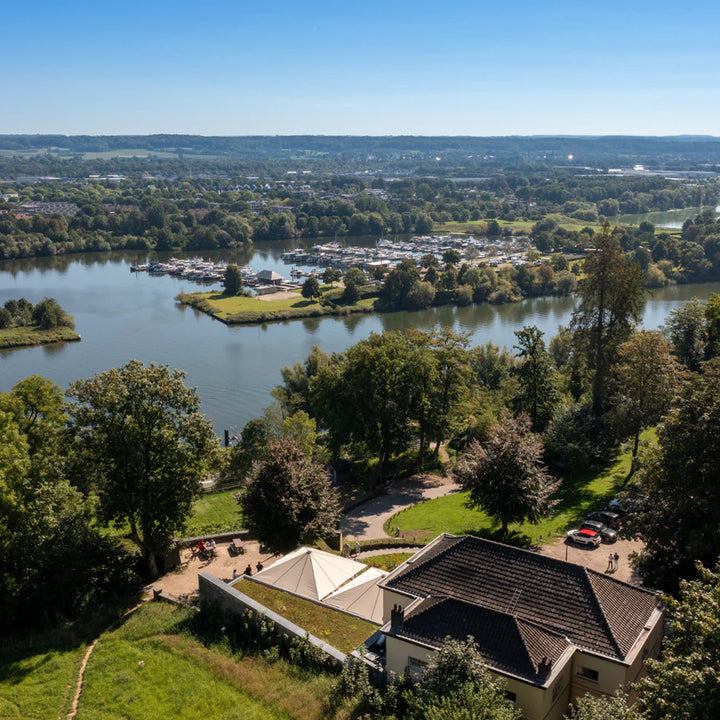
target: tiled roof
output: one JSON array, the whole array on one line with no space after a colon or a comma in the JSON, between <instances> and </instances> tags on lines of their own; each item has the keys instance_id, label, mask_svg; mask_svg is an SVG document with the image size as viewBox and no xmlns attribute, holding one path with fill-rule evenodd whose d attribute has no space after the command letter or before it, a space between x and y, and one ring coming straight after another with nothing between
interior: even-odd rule
<instances>
[{"instance_id":1,"label":"tiled roof","mask_svg":"<svg viewBox=\"0 0 720 720\"><path fill-rule=\"evenodd\" d=\"M451 597L516 617L568 638L574 644L621 660L627 656L658 604L654 594L577 565L550 558L528 551L470 536L460 537L443 535L428 548L428 552L402 565L380 584L420 597Z\"/></svg>"},{"instance_id":2,"label":"tiled roof","mask_svg":"<svg viewBox=\"0 0 720 720\"><path fill-rule=\"evenodd\" d=\"M539 669L542 662L549 660L554 664L571 644L562 636L510 615L452 598L428 598L406 614L403 628L392 633L399 637L422 642L439 648L447 637L464 640L469 634L474 638L488 664L492 667L519 675L534 681L542 682L545 676Z\"/></svg>"}]
</instances>

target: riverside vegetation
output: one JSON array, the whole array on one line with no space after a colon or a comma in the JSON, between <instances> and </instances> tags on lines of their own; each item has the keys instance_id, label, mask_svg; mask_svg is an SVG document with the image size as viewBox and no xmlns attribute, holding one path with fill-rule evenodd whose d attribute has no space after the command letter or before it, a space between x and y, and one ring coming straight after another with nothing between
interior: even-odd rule
<instances>
[{"instance_id":1,"label":"riverside vegetation","mask_svg":"<svg viewBox=\"0 0 720 720\"><path fill-rule=\"evenodd\" d=\"M0 348L22 347L66 341L80 341L80 336L74 332L74 318L66 313L54 298L44 298L34 306L24 298L6 301L3 307L0 307Z\"/></svg>"}]
</instances>

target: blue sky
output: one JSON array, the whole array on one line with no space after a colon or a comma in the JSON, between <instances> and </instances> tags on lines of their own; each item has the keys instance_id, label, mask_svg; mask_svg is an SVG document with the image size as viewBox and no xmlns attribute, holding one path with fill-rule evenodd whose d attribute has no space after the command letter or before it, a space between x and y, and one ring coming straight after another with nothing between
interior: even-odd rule
<instances>
[{"instance_id":1,"label":"blue sky","mask_svg":"<svg viewBox=\"0 0 720 720\"><path fill-rule=\"evenodd\" d=\"M211 135L274 134L444 134L455 135L566 134L720 134L720 3L630 0L599 3L576 2L373 0L271 2L239 0L198 3L153 1L2 2L0 133L137 134L165 132Z\"/></svg>"}]
</instances>

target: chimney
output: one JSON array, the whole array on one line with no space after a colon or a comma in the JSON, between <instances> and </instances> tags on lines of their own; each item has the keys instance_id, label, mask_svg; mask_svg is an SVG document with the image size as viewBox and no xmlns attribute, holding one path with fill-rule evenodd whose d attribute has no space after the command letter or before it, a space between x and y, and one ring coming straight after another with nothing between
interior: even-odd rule
<instances>
[{"instance_id":1,"label":"chimney","mask_svg":"<svg viewBox=\"0 0 720 720\"><path fill-rule=\"evenodd\" d=\"M391 632L398 632L402 630L404 626L404 610L400 604L395 604L391 612L391 624L390 628Z\"/></svg>"},{"instance_id":2,"label":"chimney","mask_svg":"<svg viewBox=\"0 0 720 720\"><path fill-rule=\"evenodd\" d=\"M538 666L538 674L546 678L550 673L552 668L553 661L546 656L544 656L542 660Z\"/></svg>"}]
</instances>

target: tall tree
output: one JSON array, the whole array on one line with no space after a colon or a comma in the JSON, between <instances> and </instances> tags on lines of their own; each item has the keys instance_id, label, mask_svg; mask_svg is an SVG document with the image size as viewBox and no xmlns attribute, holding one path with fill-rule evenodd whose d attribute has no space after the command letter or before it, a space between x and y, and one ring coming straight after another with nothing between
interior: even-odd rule
<instances>
[{"instance_id":1,"label":"tall tree","mask_svg":"<svg viewBox=\"0 0 720 720\"><path fill-rule=\"evenodd\" d=\"M602 230L596 237L596 247L586 258L584 266L586 277L579 289L580 302L573 315L572 326L576 337L588 356L588 363L593 372L592 389L593 410L596 415L600 415L607 409L608 397L607 381L617 345L629 337L635 323L639 320L644 298L644 275L637 264L626 256L617 237L606 221Z\"/></svg>"},{"instance_id":2,"label":"tall tree","mask_svg":"<svg viewBox=\"0 0 720 720\"><path fill-rule=\"evenodd\" d=\"M525 326L522 330L514 332L519 344L513 347L520 361L513 369L513 374L519 379L520 389L515 398L515 410L527 412L531 419L534 431L542 432L549 423L560 400L560 394L554 369L543 339L543 333L535 326Z\"/></svg>"},{"instance_id":3,"label":"tall tree","mask_svg":"<svg viewBox=\"0 0 720 720\"><path fill-rule=\"evenodd\" d=\"M302 543L308 543L327 535L334 530L340 517L337 493L332 486L324 468L310 459L302 450L295 439L286 438L269 442L265 459L255 464L247 484L240 497L240 502L247 527L259 540L275 551L286 552L295 548Z\"/></svg>"},{"instance_id":4,"label":"tall tree","mask_svg":"<svg viewBox=\"0 0 720 720\"><path fill-rule=\"evenodd\" d=\"M330 360L330 356L314 344L304 363L296 362L292 367L286 366L281 369L283 384L275 386L270 393L277 400L286 415L292 415L300 409L312 415L310 400L310 381Z\"/></svg>"},{"instance_id":5,"label":"tall tree","mask_svg":"<svg viewBox=\"0 0 720 720\"><path fill-rule=\"evenodd\" d=\"M655 425L669 407L679 379L679 366L670 353L670 343L659 332L643 330L635 333L617 348L617 360L611 371L612 403L616 414L633 439L632 463L630 473L633 473L638 452L640 431L645 427Z\"/></svg>"},{"instance_id":6,"label":"tall tree","mask_svg":"<svg viewBox=\"0 0 720 720\"><path fill-rule=\"evenodd\" d=\"M681 389L679 396L658 431L659 447L644 459L638 474L638 480L643 489L643 496L637 499L634 511L627 519L625 531L630 535L642 537L646 543L638 558L638 566L646 582L652 586L674 591L680 578L693 578L696 572L695 562L700 561L707 567L712 567L720 555L720 462L720 357L702 364L702 373L693 374Z\"/></svg>"},{"instance_id":7,"label":"tall tree","mask_svg":"<svg viewBox=\"0 0 720 720\"><path fill-rule=\"evenodd\" d=\"M455 479L463 489L469 491L468 506L472 508L480 508L502 522L501 533L506 534L510 522L537 522L551 510L555 503L550 498L560 485L560 481L550 476L542 459L543 445L540 436L531 432L531 421L525 413L514 418L506 414L500 422L490 427L484 444L473 441L466 453L458 460L454 473Z\"/></svg>"},{"instance_id":8,"label":"tall tree","mask_svg":"<svg viewBox=\"0 0 720 720\"><path fill-rule=\"evenodd\" d=\"M315 276L310 276L304 281L302 288L301 293L304 298L311 300L322 295L319 283Z\"/></svg>"},{"instance_id":9,"label":"tall tree","mask_svg":"<svg viewBox=\"0 0 720 720\"><path fill-rule=\"evenodd\" d=\"M705 358L708 337L707 332L707 322L704 304L695 297L680 307L670 312L663 327L664 334L670 339L675 355L687 368L693 371L698 371L701 363Z\"/></svg>"},{"instance_id":10,"label":"tall tree","mask_svg":"<svg viewBox=\"0 0 720 720\"><path fill-rule=\"evenodd\" d=\"M698 580L682 581L678 599L667 598L670 633L665 641L661 659L651 662L648 674L635 688L639 695L638 706L641 720L713 720L720 717L720 572L698 567Z\"/></svg>"},{"instance_id":11,"label":"tall tree","mask_svg":"<svg viewBox=\"0 0 720 720\"><path fill-rule=\"evenodd\" d=\"M148 571L154 576L158 571L158 558L168 550L173 536L183 528L193 502L200 491L199 482L214 459L217 443L211 424L200 412L200 401L195 389L189 388L184 383L184 373L151 363L148 367L135 359L125 366L98 374L91 379L75 381L67 392L74 401L69 406L73 430L78 441L87 453L88 469L96 481L103 515L106 520L129 524L131 538L141 551Z\"/></svg>"},{"instance_id":12,"label":"tall tree","mask_svg":"<svg viewBox=\"0 0 720 720\"><path fill-rule=\"evenodd\" d=\"M242 288L242 278L240 270L236 264L229 264L225 270L223 282L225 293L233 296L238 294Z\"/></svg>"}]
</instances>

